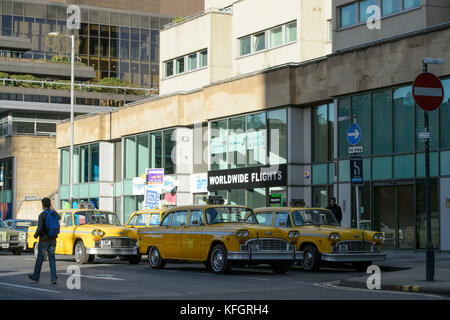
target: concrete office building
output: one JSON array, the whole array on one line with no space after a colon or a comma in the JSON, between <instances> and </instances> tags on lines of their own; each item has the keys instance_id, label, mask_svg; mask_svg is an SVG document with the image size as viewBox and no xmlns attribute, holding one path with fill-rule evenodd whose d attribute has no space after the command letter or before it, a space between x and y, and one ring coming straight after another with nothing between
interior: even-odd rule
<instances>
[{"instance_id":1,"label":"concrete office building","mask_svg":"<svg viewBox=\"0 0 450 320\"><path fill-rule=\"evenodd\" d=\"M51 169L57 167L58 158L55 146L56 122L70 117L70 94L69 85L71 73L70 64L54 60L60 54L70 59L70 45L60 51L49 42L48 33L57 31L69 35L66 24L67 15L66 11L69 4L78 4L81 9L81 29L75 33L77 38L75 76L76 85L74 115L107 111L157 93L159 80L159 29L176 16L189 15L202 10L203 2L197 1L183 2L150 0L128 1L64 1L0 0L0 167L4 168L4 185L0 188L1 218L22 217L34 218L39 211L39 198L57 195L57 172ZM85 87L86 84L112 86L98 81L106 78L117 78L124 81L116 88ZM96 159L96 151L92 150L90 156ZM128 85L139 87L127 89Z\"/></svg>"},{"instance_id":2,"label":"concrete office building","mask_svg":"<svg viewBox=\"0 0 450 320\"><path fill-rule=\"evenodd\" d=\"M286 205L291 199L303 199L307 205L322 207L326 205L330 196L335 195L343 211L343 226L356 226L355 190L349 184L349 159L346 132L354 114L362 130L364 186L360 187L361 227L383 231L386 237L385 247L421 249L426 245L424 170L424 146L417 133L423 130L423 111L414 105L411 90L412 81L421 71L422 59L431 56L450 61L450 52L447 41L450 36L450 23L434 26L340 51L311 60L272 66L244 74L233 74L226 78L188 90L193 72L177 75L189 79L183 92L174 92L135 103L112 112L78 118L76 122L76 144L81 148L100 148L100 180L77 185L80 198L88 199L92 188L102 208L116 210L125 222L132 211L142 206L143 195L133 194L133 178L142 175L146 167L163 167L178 183L175 202L179 205L201 202L206 194L221 194L228 203L261 207L269 204L270 194L281 194ZM442 79L446 94L442 107L430 115L431 132L432 218L434 246L441 250L450 250L450 186L450 125L450 63L442 66L430 66L430 70ZM67 163L69 123L63 122L57 126L57 146L60 156L60 178L59 191L62 202L68 200ZM214 62L213 49L208 49L208 66ZM198 52L205 49L203 42L191 52ZM206 188L196 182L206 177ZM239 46L239 37L230 40Z\"/></svg>"}]
</instances>

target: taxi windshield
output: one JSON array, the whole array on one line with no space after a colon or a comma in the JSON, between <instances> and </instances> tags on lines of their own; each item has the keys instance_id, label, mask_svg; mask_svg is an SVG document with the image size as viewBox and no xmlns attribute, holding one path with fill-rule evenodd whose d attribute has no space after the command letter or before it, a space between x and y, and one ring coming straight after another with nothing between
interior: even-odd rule
<instances>
[{"instance_id":1,"label":"taxi windshield","mask_svg":"<svg viewBox=\"0 0 450 320\"><path fill-rule=\"evenodd\" d=\"M336 219L334 215L331 211L327 210L320 210L309 209L305 210L298 210L293 212L293 218L295 226L310 225L325 225L340 226Z\"/></svg>"},{"instance_id":2,"label":"taxi windshield","mask_svg":"<svg viewBox=\"0 0 450 320\"><path fill-rule=\"evenodd\" d=\"M117 218L116 214L112 212L98 211L82 211L74 213L74 220L76 225L93 224L103 224L120 225L119 219Z\"/></svg>"},{"instance_id":3,"label":"taxi windshield","mask_svg":"<svg viewBox=\"0 0 450 320\"><path fill-rule=\"evenodd\" d=\"M256 224L258 223L252 209L243 207L215 207L211 208L207 208L205 212L208 224L225 223L251 223Z\"/></svg>"}]
</instances>

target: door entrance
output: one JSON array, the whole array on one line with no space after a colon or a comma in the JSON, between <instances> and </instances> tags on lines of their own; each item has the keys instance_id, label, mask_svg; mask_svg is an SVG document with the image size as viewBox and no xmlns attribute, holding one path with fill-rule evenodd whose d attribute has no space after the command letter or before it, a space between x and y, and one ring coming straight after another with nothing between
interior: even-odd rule
<instances>
[{"instance_id":1,"label":"door entrance","mask_svg":"<svg viewBox=\"0 0 450 320\"><path fill-rule=\"evenodd\" d=\"M375 230L383 232L384 236L384 241L383 246L389 248L395 248L410 249L415 247L414 216L414 185L398 185L394 186L374 186L374 226Z\"/></svg>"}]
</instances>

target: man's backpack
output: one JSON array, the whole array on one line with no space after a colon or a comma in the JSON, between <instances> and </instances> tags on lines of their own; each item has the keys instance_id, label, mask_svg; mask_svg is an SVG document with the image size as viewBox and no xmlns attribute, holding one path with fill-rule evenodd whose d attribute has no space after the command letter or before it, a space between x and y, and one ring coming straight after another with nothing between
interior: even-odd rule
<instances>
[{"instance_id":1,"label":"man's backpack","mask_svg":"<svg viewBox=\"0 0 450 320\"><path fill-rule=\"evenodd\" d=\"M45 210L45 212L47 212L46 222L45 224L48 231L48 237L53 238L51 237L56 237L60 232L60 226L58 216L55 211L51 210L52 211Z\"/></svg>"}]
</instances>

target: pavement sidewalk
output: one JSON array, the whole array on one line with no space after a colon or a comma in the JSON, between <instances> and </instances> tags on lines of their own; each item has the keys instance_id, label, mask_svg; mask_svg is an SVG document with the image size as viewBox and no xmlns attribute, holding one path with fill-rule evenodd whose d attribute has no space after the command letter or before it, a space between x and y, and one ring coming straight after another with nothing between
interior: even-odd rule
<instances>
[{"instance_id":1,"label":"pavement sidewalk","mask_svg":"<svg viewBox=\"0 0 450 320\"><path fill-rule=\"evenodd\" d=\"M445 296L450 296L450 252L435 252L435 273L433 282L426 281L426 276L425 251L418 252L410 251L393 251L386 251L387 256L385 261L374 263L381 267L381 289L391 291L401 291L434 294ZM339 286L362 288L367 288L367 281L370 274L364 275L366 276L341 280Z\"/></svg>"}]
</instances>

